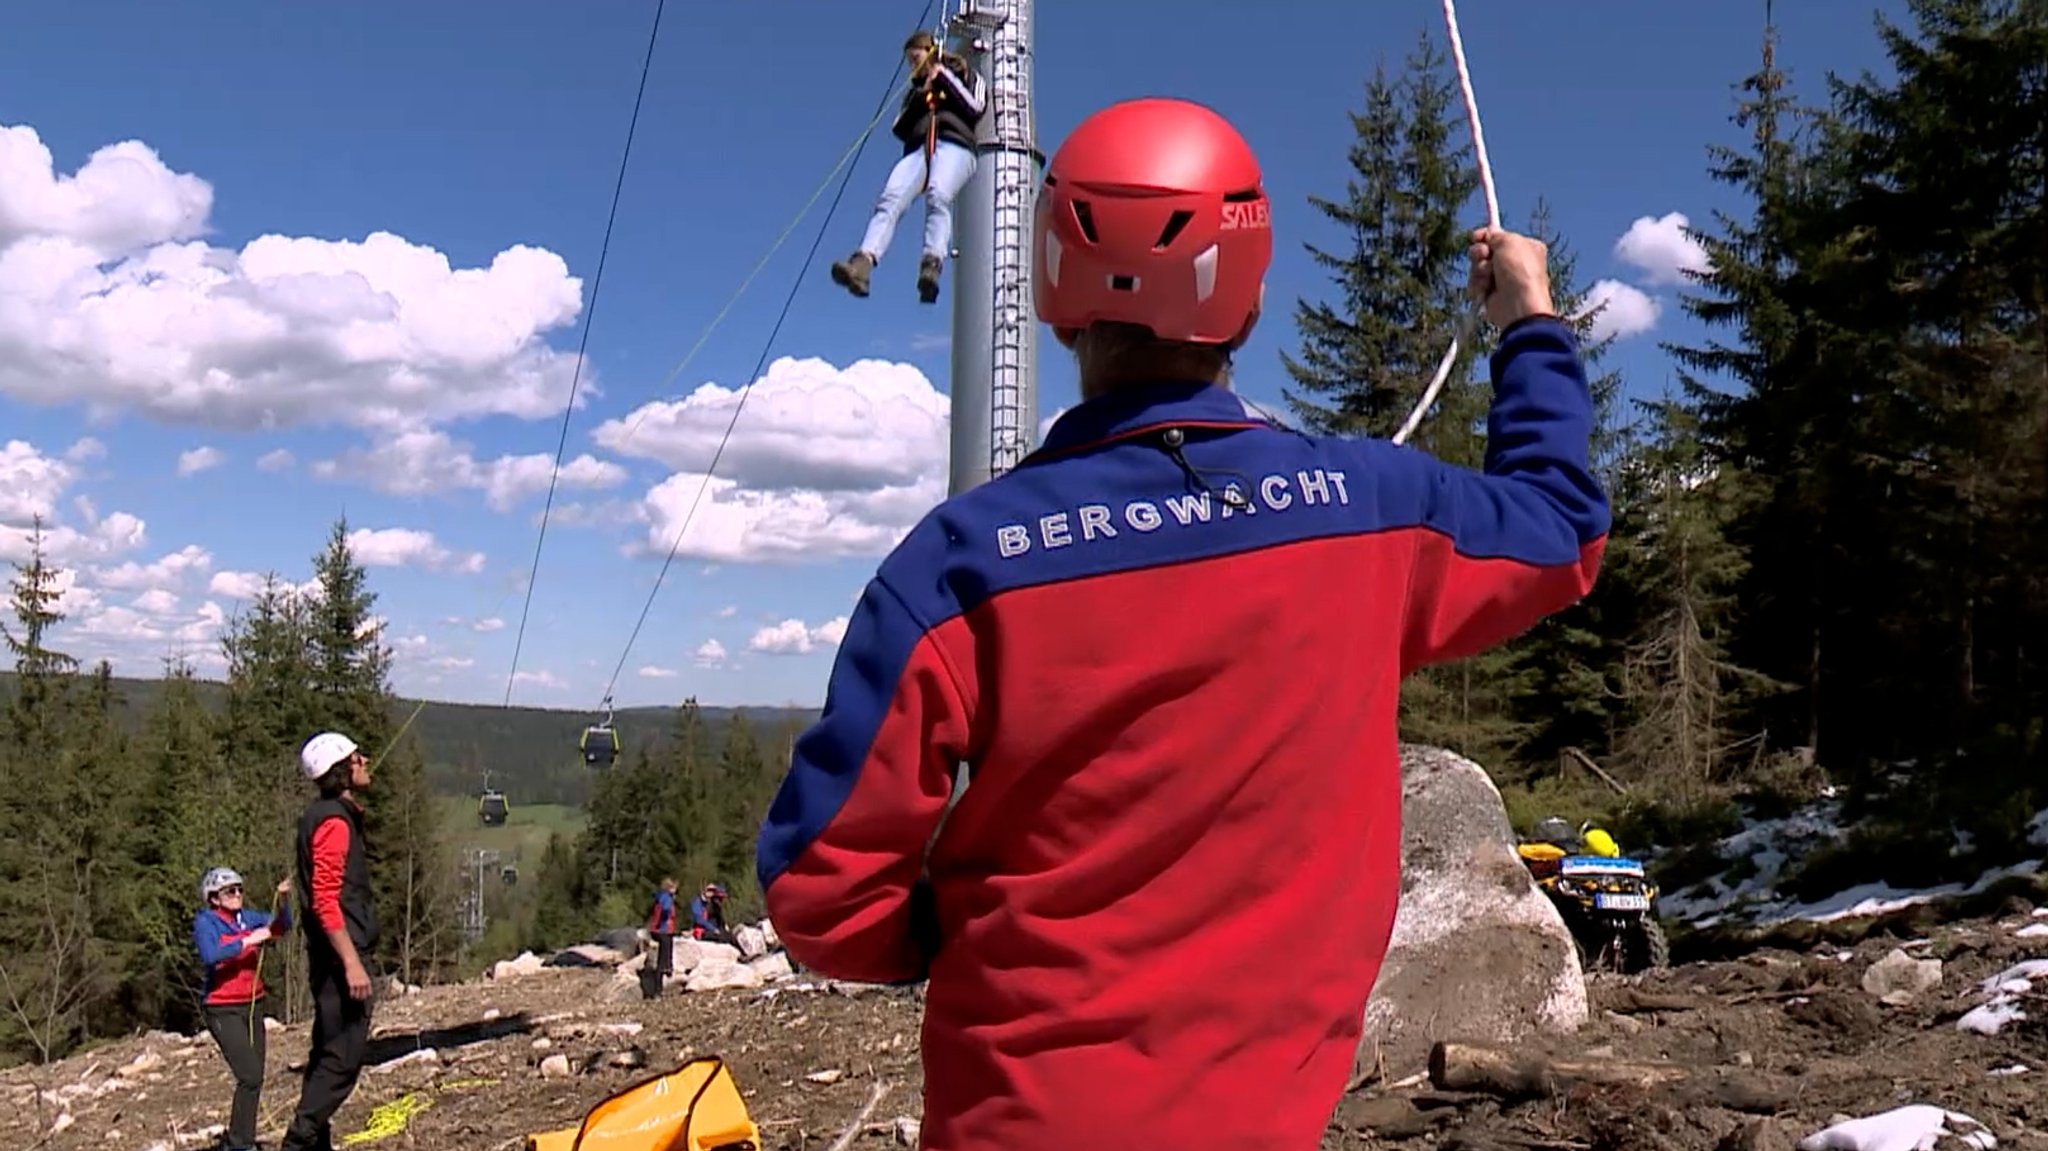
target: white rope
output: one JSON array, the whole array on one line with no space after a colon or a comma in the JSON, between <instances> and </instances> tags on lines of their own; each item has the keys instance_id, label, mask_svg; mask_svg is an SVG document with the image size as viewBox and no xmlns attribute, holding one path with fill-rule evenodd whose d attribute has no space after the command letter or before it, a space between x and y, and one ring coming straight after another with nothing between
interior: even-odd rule
<instances>
[{"instance_id":1,"label":"white rope","mask_svg":"<svg viewBox=\"0 0 2048 1151\"><path fill-rule=\"evenodd\" d=\"M1465 57L1454 0L1443 0L1442 5L1454 64L1474 145L1481 186L1485 199L1490 229L1501 229L1501 215L1470 70ZM1403 444L1419 425L1424 415L1435 402L1450 373L1462 347L1469 344L1483 315L1483 301L1476 301L1462 318L1459 330L1441 360L1421 399L1392 438L1393 444Z\"/></svg>"}]
</instances>

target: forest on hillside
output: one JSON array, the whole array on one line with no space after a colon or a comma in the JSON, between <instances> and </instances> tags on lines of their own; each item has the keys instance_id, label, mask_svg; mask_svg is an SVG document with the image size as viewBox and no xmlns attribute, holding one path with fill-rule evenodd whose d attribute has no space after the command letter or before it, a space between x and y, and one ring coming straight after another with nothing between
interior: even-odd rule
<instances>
[{"instance_id":1,"label":"forest on hillside","mask_svg":"<svg viewBox=\"0 0 2048 1151\"><path fill-rule=\"evenodd\" d=\"M1493 769L1517 812L1611 817L1627 842L1684 843L1731 821L1735 802L1796 802L1832 785L1856 826L1813 883L1950 879L2026 855L2024 824L2048 797L2048 269L2048 0L1911 0L1912 28L1880 28L1894 78L1831 79L1800 94L1765 36L1758 68L1739 82L1729 141L1707 147L1707 169L1746 206L1701 224L1694 235L1710 258L1681 301L1714 335L1698 346L1670 346L1679 374L1664 393L1634 400L1589 341L1602 422L1596 461L1615 508L1603 571L1590 598L1500 649L1415 676L1403 687L1402 735L1455 748ZM45 1059L136 1026L190 1026L197 975L188 934L202 868L230 861L260 890L283 873L291 822L304 798L292 760L307 732L337 726L383 754L370 800L378 895L387 927L378 967L413 982L470 972L484 959L639 920L656 880L720 877L751 907L751 841L801 716L714 715L685 701L608 771L586 776L571 756L581 717L500 709L422 711L393 697L367 579L339 527L313 564L317 590L299 595L277 584L226 632L227 682L211 690L179 667L130 704L105 667L83 668L63 653L56 576L39 552L16 572L7 641L17 676L0 713L0 1056ZM1315 201L1329 299L1298 303L1299 345L1282 357L1295 416L1313 430L1384 437L1396 428L1455 328L1476 184L1451 70L1426 38L1400 71L1372 75L1352 122L1349 186ZM466 875L430 761L462 790L479 761L537 763L524 804L572 797L567 776L592 782L577 823L553 834L480 938L463 934ZM1489 386L1471 374L1489 350L1481 341L1422 426L1416 445L1455 463L1483 463ZM1576 313L1588 299L1570 247L1540 209L1520 225L1551 241L1560 307ZM292 943L268 970L278 1011L303 1011Z\"/></svg>"},{"instance_id":2,"label":"forest on hillside","mask_svg":"<svg viewBox=\"0 0 2048 1151\"><path fill-rule=\"evenodd\" d=\"M374 893L383 930L373 967L410 984L469 974L488 959L583 938L596 927L638 922L654 884L666 875L725 879L740 908L759 908L751 863L752 840L785 762L762 754L761 741L785 747L793 726L756 727L741 711L716 724L691 700L669 713L669 728L632 741L612 767L575 769L594 778L579 831L551 835L518 899L479 880L473 824L455 825L432 784L415 718L425 706L402 707L389 688L390 659L365 569L351 553L343 520L314 559L311 589L274 579L224 632L227 678L213 702L188 666L172 665L134 716L106 662L87 668L61 650L61 573L46 561L39 529L11 582L10 624L0 626L14 664L13 688L0 708L0 1058L57 1059L88 1040L144 1027L196 1027L200 976L191 938L198 878L210 866L234 866L259 893L290 873L294 825L311 794L297 774L297 749L314 731L342 730L373 759L373 784L363 796ZM295 934L264 951L276 1011L293 1019L306 1009L302 945Z\"/></svg>"},{"instance_id":3,"label":"forest on hillside","mask_svg":"<svg viewBox=\"0 0 2048 1151\"><path fill-rule=\"evenodd\" d=\"M1677 374L1663 390L1598 369L1606 346L1588 342L1602 422L1595 455L1615 513L1599 583L1588 599L1503 648L1413 677L1404 687L1402 725L1408 737L1461 749L1508 781L1536 781L1538 804L1617 807L1638 838L1694 837L1735 817L1730 798L1746 789L1798 800L1832 783L1857 829L1836 856L1844 872L1869 865L1899 884L1960 876L2028 854L2023 825L2048 799L2048 385L2048 4L2040 0L1909 0L1906 26L1875 20L1892 72L1797 85L1766 30L1756 69L1737 83L1730 139L1707 148L1707 171L1744 205L1694 227L1710 266L1691 275L1679 303L1713 333L1699 345L1665 345ZM1337 240L1312 249L1330 274L1330 300L1298 303L1299 349L1283 356L1294 414L1312 430L1381 436L1394 432L1456 327L1477 178L1454 77L1427 34L1400 74L1376 73L1354 115L1350 186L1315 203ZM1489 386L1459 371L1413 442L1443 459L1482 463ZM1561 311L1587 301L1569 248L1539 209L1521 228L1551 241ZM1558 783L1561 766L1591 762L1616 782L1607 784Z\"/></svg>"},{"instance_id":4,"label":"forest on hillside","mask_svg":"<svg viewBox=\"0 0 2048 1151\"><path fill-rule=\"evenodd\" d=\"M442 795L478 795L489 772L489 786L522 803L581 807L587 802L596 774L581 762L578 740L585 727L605 718L599 713L532 707L450 702L395 696L391 704L394 721L416 737L427 768L429 786ZM110 682L111 716L116 729L130 733L141 730L174 680L113 676ZM623 746L649 742L658 753L673 736L678 708L668 706L621 708L612 719ZM703 706L699 715L715 737L736 714L758 729L800 728L817 717L818 709L754 706L729 707ZM228 683L195 677L188 680L196 702L211 714L223 713L232 694ZM15 692L15 675L0 670L0 706L5 706Z\"/></svg>"}]
</instances>

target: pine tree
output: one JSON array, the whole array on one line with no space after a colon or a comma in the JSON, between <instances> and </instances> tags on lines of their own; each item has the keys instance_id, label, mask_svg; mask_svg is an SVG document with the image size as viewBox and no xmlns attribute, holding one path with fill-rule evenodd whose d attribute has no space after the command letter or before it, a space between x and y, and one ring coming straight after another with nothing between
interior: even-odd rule
<instances>
[{"instance_id":1,"label":"pine tree","mask_svg":"<svg viewBox=\"0 0 2048 1151\"><path fill-rule=\"evenodd\" d=\"M1477 184L1463 148L1452 147L1458 122L1450 115L1455 89L1431 40L1425 35L1400 81L1390 81L1383 65L1367 85L1364 112L1350 114L1355 139L1348 155L1353 173L1342 202L1312 196L1309 203L1342 230L1347 249L1335 253L1308 244L1311 257L1330 273L1339 303L1297 302L1296 319L1303 336L1299 358L1282 354L1283 366L1297 387L1283 393L1290 407L1311 431L1390 437L1419 396L1456 325L1460 275L1469 227L1459 219ZM1468 377L1472 354L1466 350L1452 375L1454 383ZM1457 408L1456 388L1446 386L1445 409Z\"/></svg>"},{"instance_id":2,"label":"pine tree","mask_svg":"<svg viewBox=\"0 0 2048 1151\"><path fill-rule=\"evenodd\" d=\"M77 682L77 660L48 646L52 629L65 618L59 607L63 573L48 562L38 520L31 535L28 561L18 565L12 583L11 612L18 626L0 628L15 665L15 695L9 706L4 794L0 794L0 984L0 1041L31 1049L41 1062L60 1057L89 1033L90 1019L111 990L102 961L103 944L95 935L96 869L101 861L81 852L77 836L89 812L77 810L80 761L93 751L73 744L72 737L87 730L90 711Z\"/></svg>"},{"instance_id":3,"label":"pine tree","mask_svg":"<svg viewBox=\"0 0 2048 1151\"><path fill-rule=\"evenodd\" d=\"M1716 211L1714 231L1693 230L1710 266L1695 278L1699 291L1681 296L1681 309L1729 338L1695 346L1663 345L1684 369L1679 377L1688 401L1699 410L1701 438L1723 500L1741 510L1729 530L1750 566L1740 599L1752 622L1738 636L1736 659L1767 674L1802 686L1758 720L1781 733L1781 742L1817 748L1820 737L1819 678L1828 618L1823 599L1831 577L1831 494L1825 479L1847 440L1844 396L1828 394L1816 367L1818 322L1812 278L1814 211L1831 158L1828 151L1798 145L1802 125L1825 131L1825 120L1797 107L1789 93L1789 77L1775 59L1776 31L1766 28L1761 67L1741 82L1734 124L1750 131L1750 149L1710 146L1710 177L1742 194L1750 209L1747 221Z\"/></svg>"},{"instance_id":4,"label":"pine tree","mask_svg":"<svg viewBox=\"0 0 2048 1151\"><path fill-rule=\"evenodd\" d=\"M1517 723L1511 766L1534 772L1554 763L1567 748L1605 750L1613 715L1611 684L1619 675L1623 644L1617 637L1629 634L1634 606L1626 572L1607 562L1591 595L1568 609L1545 618L1526 635L1494 653L1481 653L1506 663L1506 671L1496 674L1510 696L1506 707ZM1618 372L1599 368L1615 337L1593 338L1600 315L1590 307L1590 286L1580 282L1576 254L1568 240L1554 229L1548 203L1539 197L1525 232L1549 248L1553 301L1559 315L1568 317L1580 340L1594 405L1595 423L1589 456L1612 504L1617 498L1617 482L1629 439L1628 427L1619 410L1622 379Z\"/></svg>"},{"instance_id":5,"label":"pine tree","mask_svg":"<svg viewBox=\"0 0 2048 1151\"><path fill-rule=\"evenodd\" d=\"M199 1023L199 969L193 953L192 934L196 882L206 869L223 861L215 846L231 838L212 799L221 767L214 730L199 698L191 666L177 662L165 668L164 688L136 743L133 761L141 782L134 819L130 823L126 852L136 871L127 889L126 920L136 925L139 943L126 972L137 1014L188 1032ZM260 890L260 880L251 877L251 890Z\"/></svg>"},{"instance_id":6,"label":"pine tree","mask_svg":"<svg viewBox=\"0 0 2048 1151\"><path fill-rule=\"evenodd\" d=\"M1730 760L1743 743L1734 731L1741 695L1777 686L1730 661L1727 644L1735 622L1736 594L1746 567L1742 555L1726 538L1732 512L1699 437L1697 414L1674 398L1641 404L1648 418L1645 447L1631 461L1623 492L1635 521L1615 549L1615 563L1642 597L1647 616L1628 648L1621 678L1625 712L1615 751L1631 776L1651 782L1651 793L1685 812L1718 798L1739 764Z\"/></svg>"}]
</instances>

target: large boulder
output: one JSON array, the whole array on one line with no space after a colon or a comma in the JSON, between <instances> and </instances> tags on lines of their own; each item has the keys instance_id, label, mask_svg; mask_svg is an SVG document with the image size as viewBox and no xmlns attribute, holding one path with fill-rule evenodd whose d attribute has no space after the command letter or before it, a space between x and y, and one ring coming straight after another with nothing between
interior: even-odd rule
<instances>
[{"instance_id":1,"label":"large boulder","mask_svg":"<svg viewBox=\"0 0 2048 1151\"><path fill-rule=\"evenodd\" d=\"M1391 942L1367 1008L1359 1061L1368 1067L1379 1056L1400 1067L1419 1063L1436 1039L1510 1043L1531 1035L1575 1032L1588 1018L1587 995L1573 940L1557 910L1537 888L1514 850L1515 839L1499 792L1482 767L1442 748L1403 744L1400 754L1403 804L1403 885Z\"/></svg>"}]
</instances>

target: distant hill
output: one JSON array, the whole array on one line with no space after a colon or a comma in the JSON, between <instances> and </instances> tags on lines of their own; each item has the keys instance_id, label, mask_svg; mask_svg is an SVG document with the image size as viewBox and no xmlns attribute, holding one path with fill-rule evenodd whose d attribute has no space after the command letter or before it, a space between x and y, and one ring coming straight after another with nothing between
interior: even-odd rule
<instances>
[{"instance_id":1,"label":"distant hill","mask_svg":"<svg viewBox=\"0 0 2048 1151\"><path fill-rule=\"evenodd\" d=\"M447 794L476 794L487 769L493 785L519 804L583 805L595 769L583 765L578 748L580 733L598 717L583 711L428 701L410 728L426 755L433 785ZM784 739L819 716L818 710L764 707L701 708L714 741L722 739L725 725L735 713L744 715L772 756L781 754ZM622 709L614 716L624 755L630 755L642 742L658 748L666 743L678 709L672 706ZM115 677L119 719L126 730L138 730L163 691L162 680ZM226 687L218 681L200 680L200 694L210 708L225 708ZM417 699L400 699L394 721L402 723L419 703ZM13 693L13 673L0 672L0 699Z\"/></svg>"}]
</instances>

